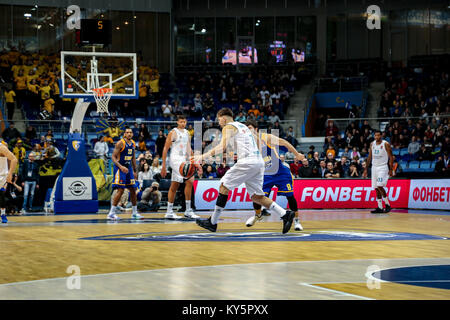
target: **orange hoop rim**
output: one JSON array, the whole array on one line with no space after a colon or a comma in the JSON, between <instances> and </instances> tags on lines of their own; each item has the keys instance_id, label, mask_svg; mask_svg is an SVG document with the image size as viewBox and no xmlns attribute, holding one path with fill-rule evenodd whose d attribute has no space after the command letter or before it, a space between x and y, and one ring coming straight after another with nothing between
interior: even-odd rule
<instances>
[{"instance_id":1,"label":"orange hoop rim","mask_svg":"<svg viewBox=\"0 0 450 320\"><path fill-rule=\"evenodd\" d=\"M105 95L110 94L113 92L113 89L109 88L93 88L92 90L97 96L101 96L100 97Z\"/></svg>"}]
</instances>

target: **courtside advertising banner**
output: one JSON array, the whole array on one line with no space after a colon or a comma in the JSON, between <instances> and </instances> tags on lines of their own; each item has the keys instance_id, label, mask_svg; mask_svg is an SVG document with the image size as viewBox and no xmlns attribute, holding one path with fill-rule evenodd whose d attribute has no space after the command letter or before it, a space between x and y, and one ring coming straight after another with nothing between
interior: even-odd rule
<instances>
[{"instance_id":1,"label":"courtside advertising banner","mask_svg":"<svg viewBox=\"0 0 450 320\"><path fill-rule=\"evenodd\" d=\"M437 209L450 210L450 180L441 179L435 179L431 180L412 180L411 182L409 198L409 208L426 209Z\"/></svg>"},{"instance_id":2,"label":"courtside advertising banner","mask_svg":"<svg viewBox=\"0 0 450 320\"><path fill-rule=\"evenodd\" d=\"M377 206L376 201L376 193L371 187L371 179L298 179L294 181L294 194L299 204L300 209L346 208L374 208ZM197 210L213 210L217 199L220 180L200 180L195 182L194 186L195 190L195 203ZM389 201L393 208L408 208L410 196L410 184L411 180L401 179L390 179L386 188ZM246 190L245 185L241 185L229 193L226 209L253 209L252 202ZM273 188L269 197L283 207L287 207L287 202L286 198L277 193L277 189ZM449 180L441 183L449 185ZM418 185L422 180L418 180Z\"/></svg>"},{"instance_id":3,"label":"courtside advertising banner","mask_svg":"<svg viewBox=\"0 0 450 320\"><path fill-rule=\"evenodd\" d=\"M197 210L214 210L216 202L219 192L218 192L220 185L220 180L200 180L194 181L195 199L195 205ZM225 209L237 209L242 210L249 209L253 209L253 205L244 184L229 192L228 200ZM285 197L277 195L276 189L273 189L269 197L283 207L287 207L287 201Z\"/></svg>"}]
</instances>

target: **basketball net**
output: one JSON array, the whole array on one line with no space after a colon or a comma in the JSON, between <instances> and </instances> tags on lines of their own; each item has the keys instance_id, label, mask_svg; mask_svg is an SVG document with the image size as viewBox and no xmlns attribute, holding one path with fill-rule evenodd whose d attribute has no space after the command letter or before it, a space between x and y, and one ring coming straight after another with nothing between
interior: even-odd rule
<instances>
[{"instance_id":1,"label":"basketball net","mask_svg":"<svg viewBox=\"0 0 450 320\"><path fill-rule=\"evenodd\" d=\"M108 110L108 104L110 99L113 92L113 89L109 88L93 88L92 90L97 106L97 113L109 113Z\"/></svg>"}]
</instances>

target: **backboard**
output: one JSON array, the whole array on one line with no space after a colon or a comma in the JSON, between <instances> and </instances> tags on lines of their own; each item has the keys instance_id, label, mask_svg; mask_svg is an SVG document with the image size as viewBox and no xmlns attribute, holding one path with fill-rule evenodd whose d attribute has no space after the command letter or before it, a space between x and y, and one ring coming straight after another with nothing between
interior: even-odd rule
<instances>
[{"instance_id":1,"label":"backboard","mask_svg":"<svg viewBox=\"0 0 450 320\"><path fill-rule=\"evenodd\" d=\"M92 88L109 88L114 89L110 99L135 99L139 98L136 53L88 52L61 51L61 66L60 95L64 98L85 98L86 101L94 101Z\"/></svg>"}]
</instances>

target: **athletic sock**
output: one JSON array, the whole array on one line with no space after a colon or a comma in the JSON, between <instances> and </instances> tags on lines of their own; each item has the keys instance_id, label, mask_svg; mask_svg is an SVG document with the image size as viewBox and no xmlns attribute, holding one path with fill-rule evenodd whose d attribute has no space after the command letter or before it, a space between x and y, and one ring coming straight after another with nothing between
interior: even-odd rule
<instances>
[{"instance_id":1,"label":"athletic sock","mask_svg":"<svg viewBox=\"0 0 450 320\"><path fill-rule=\"evenodd\" d=\"M390 204L387 198L386 196L386 198L382 198L386 205L390 206Z\"/></svg>"},{"instance_id":2,"label":"athletic sock","mask_svg":"<svg viewBox=\"0 0 450 320\"><path fill-rule=\"evenodd\" d=\"M192 210L191 209L191 200L187 200L185 201L186 205L186 211Z\"/></svg>"},{"instance_id":3,"label":"athletic sock","mask_svg":"<svg viewBox=\"0 0 450 320\"><path fill-rule=\"evenodd\" d=\"M262 209L255 209L255 216L256 216L260 217L261 215L261 213Z\"/></svg>"},{"instance_id":4,"label":"athletic sock","mask_svg":"<svg viewBox=\"0 0 450 320\"><path fill-rule=\"evenodd\" d=\"M274 202L270 205L269 210L275 212L281 217L282 217L286 214L286 210L284 209L275 202Z\"/></svg>"},{"instance_id":5,"label":"athletic sock","mask_svg":"<svg viewBox=\"0 0 450 320\"><path fill-rule=\"evenodd\" d=\"M221 207L216 205L215 208L215 209L211 217L211 223L213 224L217 224L220 216L224 209L224 208Z\"/></svg>"},{"instance_id":6,"label":"athletic sock","mask_svg":"<svg viewBox=\"0 0 450 320\"><path fill-rule=\"evenodd\" d=\"M133 206L132 209L132 214L137 214L137 206Z\"/></svg>"},{"instance_id":7,"label":"athletic sock","mask_svg":"<svg viewBox=\"0 0 450 320\"><path fill-rule=\"evenodd\" d=\"M6 215L6 209L1 209L1 214L2 216Z\"/></svg>"},{"instance_id":8,"label":"athletic sock","mask_svg":"<svg viewBox=\"0 0 450 320\"><path fill-rule=\"evenodd\" d=\"M378 199L377 198L378 208L383 209L382 200L383 199Z\"/></svg>"},{"instance_id":9,"label":"athletic sock","mask_svg":"<svg viewBox=\"0 0 450 320\"><path fill-rule=\"evenodd\" d=\"M173 203L168 202L167 205L167 213L169 213L173 212Z\"/></svg>"},{"instance_id":10,"label":"athletic sock","mask_svg":"<svg viewBox=\"0 0 450 320\"><path fill-rule=\"evenodd\" d=\"M109 213L110 215L115 214L117 209L116 210L117 206L114 206L112 205Z\"/></svg>"}]
</instances>

